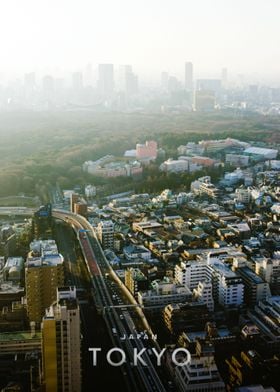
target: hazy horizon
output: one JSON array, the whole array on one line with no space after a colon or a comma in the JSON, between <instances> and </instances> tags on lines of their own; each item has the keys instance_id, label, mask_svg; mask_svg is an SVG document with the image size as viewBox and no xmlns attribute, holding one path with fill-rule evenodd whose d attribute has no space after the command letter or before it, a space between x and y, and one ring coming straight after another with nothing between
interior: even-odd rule
<instances>
[{"instance_id":1,"label":"hazy horizon","mask_svg":"<svg viewBox=\"0 0 280 392\"><path fill-rule=\"evenodd\" d=\"M2 51L0 73L4 77L25 72L38 71L43 74L83 70L87 63L95 65L99 63L132 64L135 72L151 79L164 70L183 79L185 61L194 62L194 77L220 77L221 68L226 67L231 75L242 74L261 81L280 81L278 70L280 62L280 52L278 42L280 27L277 20L280 4L275 0L265 3L260 0L233 0L196 1L176 0L171 3L164 0L145 0L141 2L129 0L95 2L88 0L77 1L73 0L48 1L34 0L11 0L1 4L0 42Z\"/></svg>"}]
</instances>

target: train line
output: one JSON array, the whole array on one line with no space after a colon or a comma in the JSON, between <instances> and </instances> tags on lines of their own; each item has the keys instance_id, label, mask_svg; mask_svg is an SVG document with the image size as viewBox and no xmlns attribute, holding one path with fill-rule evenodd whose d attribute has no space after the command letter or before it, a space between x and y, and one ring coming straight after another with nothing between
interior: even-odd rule
<instances>
[{"instance_id":1,"label":"train line","mask_svg":"<svg viewBox=\"0 0 280 392\"><path fill-rule=\"evenodd\" d=\"M122 370L128 389L137 392L165 392L166 390L150 358L146 345L139 339L128 339L122 340L121 337L136 334L136 327L124 302L123 307L114 308L116 304L113 300L107 280L109 276L115 279L115 284L120 286L120 290L124 289L114 275L111 267L105 257L102 249L96 237L90 224L84 217L62 210L53 210L53 217L64 221L71 225L75 231L77 235L85 261L88 272L91 279L94 295L94 299L97 309L102 313L113 344L116 347L122 348L125 352L127 356L127 361L122 366ZM133 366L134 355L135 349L139 352L144 349L142 357L146 364L146 367L139 362L137 366ZM140 316L142 322L149 327L141 308L135 308L135 312ZM132 296L127 299L128 305L135 304L135 300Z\"/></svg>"}]
</instances>

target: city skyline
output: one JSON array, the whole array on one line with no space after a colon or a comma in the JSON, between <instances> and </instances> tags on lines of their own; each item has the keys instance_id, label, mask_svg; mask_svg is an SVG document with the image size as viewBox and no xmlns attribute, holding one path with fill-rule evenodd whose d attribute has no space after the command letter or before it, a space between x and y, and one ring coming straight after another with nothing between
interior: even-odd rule
<instances>
[{"instance_id":1,"label":"city skyline","mask_svg":"<svg viewBox=\"0 0 280 392\"><path fill-rule=\"evenodd\" d=\"M196 78L217 77L223 67L227 67L232 74L239 74L263 81L278 82L278 67L280 56L276 38L279 34L276 18L278 5L275 0L271 0L268 5L258 1L247 0L246 5L239 0L225 4L220 0L216 0L209 5L200 0L194 4L176 0L172 7L165 1L142 2L140 7L136 2L124 0L119 5L109 0L94 5L86 0L82 1L78 7L76 2L63 0L58 3L51 1L46 4L32 0L21 2L15 0L1 6L2 22L0 28L2 55L0 73L5 76L34 71L48 74L55 70L76 71L81 69L89 62L95 64L103 63L132 64L135 71L141 78L154 79L162 70L183 78L185 61L191 61L194 65Z\"/></svg>"}]
</instances>

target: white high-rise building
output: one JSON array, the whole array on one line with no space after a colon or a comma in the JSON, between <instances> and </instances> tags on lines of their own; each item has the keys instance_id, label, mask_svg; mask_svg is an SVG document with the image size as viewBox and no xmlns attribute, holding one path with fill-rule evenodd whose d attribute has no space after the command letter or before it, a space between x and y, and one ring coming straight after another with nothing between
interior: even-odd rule
<instances>
[{"instance_id":1,"label":"white high-rise building","mask_svg":"<svg viewBox=\"0 0 280 392\"><path fill-rule=\"evenodd\" d=\"M209 269L207 265L207 260L195 261L191 260L187 262L181 262L181 264L175 266L175 280L176 282L186 286L192 290L196 288L201 281L211 280L211 274Z\"/></svg>"},{"instance_id":2,"label":"white high-rise building","mask_svg":"<svg viewBox=\"0 0 280 392\"><path fill-rule=\"evenodd\" d=\"M110 220L106 221L101 221L98 225L97 230L97 234L98 238L101 243L103 248L105 249L110 248L108 249L113 249L114 247L114 223Z\"/></svg>"},{"instance_id":3,"label":"white high-rise building","mask_svg":"<svg viewBox=\"0 0 280 392\"><path fill-rule=\"evenodd\" d=\"M200 283L206 281L211 282L212 286L212 295L216 303L218 303L224 307L239 306L244 303L244 285L241 278L233 271L231 270L230 266L222 260L229 256L227 252L219 251L221 252L210 252L202 256L200 260L190 260L175 266L175 281L186 286L187 287L192 290L197 289L193 294L198 295L198 287ZM207 288L207 293L209 293L210 287L209 285ZM201 296L202 291L199 291Z\"/></svg>"}]
</instances>

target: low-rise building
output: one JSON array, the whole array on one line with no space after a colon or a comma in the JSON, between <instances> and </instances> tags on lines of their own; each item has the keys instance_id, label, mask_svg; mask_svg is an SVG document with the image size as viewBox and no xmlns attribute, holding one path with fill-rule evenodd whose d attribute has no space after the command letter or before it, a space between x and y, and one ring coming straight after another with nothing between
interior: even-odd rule
<instances>
[{"instance_id":1,"label":"low-rise building","mask_svg":"<svg viewBox=\"0 0 280 392\"><path fill-rule=\"evenodd\" d=\"M202 330L209 319L209 312L206 305L199 301L190 301L183 304L170 304L165 307L163 311L163 317L166 328L168 329L170 333L175 334L184 331L191 331Z\"/></svg>"},{"instance_id":2,"label":"low-rise building","mask_svg":"<svg viewBox=\"0 0 280 392\"><path fill-rule=\"evenodd\" d=\"M131 244L131 245L124 247L123 250L124 255L127 260L142 259L147 261L151 259L151 251L144 246L142 245L137 245Z\"/></svg>"},{"instance_id":3,"label":"low-rise building","mask_svg":"<svg viewBox=\"0 0 280 392\"><path fill-rule=\"evenodd\" d=\"M4 267L2 271L4 279L4 280L9 281L19 282L21 281L23 277L24 267L24 262L22 257L9 257L6 262Z\"/></svg>"},{"instance_id":4,"label":"low-rise building","mask_svg":"<svg viewBox=\"0 0 280 392\"><path fill-rule=\"evenodd\" d=\"M170 173L171 172L175 173L184 172L188 172L189 170L189 164L188 160L179 159L175 160L174 160L171 158L170 158L164 162L160 165L160 170L166 172Z\"/></svg>"},{"instance_id":5,"label":"low-rise building","mask_svg":"<svg viewBox=\"0 0 280 392\"><path fill-rule=\"evenodd\" d=\"M195 354L191 355L191 361L183 366L177 366L175 370L175 380L180 392L190 391L191 392L224 392L227 390L218 370L214 357L214 346L210 343L199 343ZM182 363L186 359L182 358Z\"/></svg>"},{"instance_id":6,"label":"low-rise building","mask_svg":"<svg viewBox=\"0 0 280 392\"><path fill-rule=\"evenodd\" d=\"M249 162L249 156L244 155L232 154L226 154L225 162L235 167L241 167L248 166Z\"/></svg>"},{"instance_id":7,"label":"low-rise building","mask_svg":"<svg viewBox=\"0 0 280 392\"><path fill-rule=\"evenodd\" d=\"M167 304L182 303L191 300L192 294L190 290L186 287L182 285L174 283L169 278L165 278L161 281L157 280L151 283L152 289L145 291L138 291L138 300L139 304L143 306L148 310L156 311L164 308Z\"/></svg>"},{"instance_id":8,"label":"low-rise building","mask_svg":"<svg viewBox=\"0 0 280 392\"><path fill-rule=\"evenodd\" d=\"M21 353L28 353L41 352L41 338L42 340L41 332L36 331L32 328L31 332L26 331L8 332L0 333L0 354L11 354L13 355Z\"/></svg>"},{"instance_id":9,"label":"low-rise building","mask_svg":"<svg viewBox=\"0 0 280 392\"><path fill-rule=\"evenodd\" d=\"M139 291L144 291L148 289L149 285L148 279L147 278L142 272L139 268L127 268L125 272L125 284L126 286L135 297Z\"/></svg>"},{"instance_id":10,"label":"low-rise building","mask_svg":"<svg viewBox=\"0 0 280 392\"><path fill-rule=\"evenodd\" d=\"M211 198L217 198L219 194L219 189L214 186L211 182L211 177L209 176L204 176L195 181L191 183L191 189L194 194L199 195L205 195L210 197Z\"/></svg>"},{"instance_id":11,"label":"low-rise building","mask_svg":"<svg viewBox=\"0 0 280 392\"><path fill-rule=\"evenodd\" d=\"M266 336L266 343L274 348L272 349L277 351L275 352L279 352L280 346L280 296L273 296L257 303L254 308L249 310L248 315L252 322L257 325L263 335Z\"/></svg>"},{"instance_id":12,"label":"low-rise building","mask_svg":"<svg viewBox=\"0 0 280 392\"><path fill-rule=\"evenodd\" d=\"M255 157L259 160L275 159L276 158L278 154L278 150L274 149L263 148L257 147L250 147L246 149L245 148L244 155L247 155L251 157Z\"/></svg>"}]
</instances>

